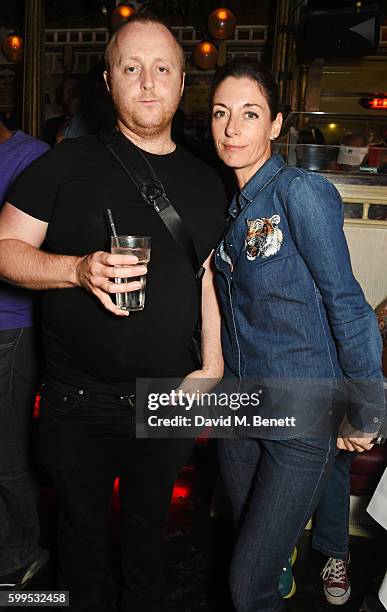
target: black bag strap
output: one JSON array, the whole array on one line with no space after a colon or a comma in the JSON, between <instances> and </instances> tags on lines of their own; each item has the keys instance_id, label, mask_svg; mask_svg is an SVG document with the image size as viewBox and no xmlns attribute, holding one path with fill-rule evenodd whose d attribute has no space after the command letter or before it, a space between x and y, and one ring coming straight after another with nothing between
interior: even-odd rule
<instances>
[{"instance_id":1,"label":"black bag strap","mask_svg":"<svg viewBox=\"0 0 387 612\"><path fill-rule=\"evenodd\" d=\"M145 203L153 207L177 243L186 255L192 266L196 276L200 280L204 271L200 265L192 239L185 226L180 216L167 197L163 184L157 176L150 162L141 150L128 139L122 140L117 130L110 134L100 133L99 136L105 146L137 187ZM131 168L123 161L127 156L127 146L132 151Z\"/></svg>"}]
</instances>

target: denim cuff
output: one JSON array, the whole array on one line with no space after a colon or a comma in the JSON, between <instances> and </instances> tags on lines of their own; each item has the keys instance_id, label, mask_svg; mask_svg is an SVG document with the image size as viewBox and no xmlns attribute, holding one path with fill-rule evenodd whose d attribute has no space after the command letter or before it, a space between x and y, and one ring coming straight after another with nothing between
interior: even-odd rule
<instances>
[{"instance_id":1,"label":"denim cuff","mask_svg":"<svg viewBox=\"0 0 387 612\"><path fill-rule=\"evenodd\" d=\"M347 412L347 417L351 425L358 431L366 433L374 433L386 428L387 422L385 422L386 414L385 410L365 409L362 410L354 408L350 408Z\"/></svg>"}]
</instances>

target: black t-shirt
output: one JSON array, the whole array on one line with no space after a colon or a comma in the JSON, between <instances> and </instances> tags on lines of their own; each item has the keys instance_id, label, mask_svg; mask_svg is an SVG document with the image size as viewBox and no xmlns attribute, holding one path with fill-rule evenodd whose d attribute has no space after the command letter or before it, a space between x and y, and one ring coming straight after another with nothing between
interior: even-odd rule
<instances>
[{"instance_id":1,"label":"black t-shirt","mask_svg":"<svg viewBox=\"0 0 387 612\"><path fill-rule=\"evenodd\" d=\"M97 136L93 135L63 142L33 163L21 174L8 195L8 201L16 207L34 217L49 223L44 249L53 253L78 256L101 250L110 251L110 237L106 222L106 209L111 208L118 234L152 236L151 260L148 266L145 309L123 318L113 315L104 308L96 297L81 288L49 290L42 293L42 317L47 369L50 374L70 383L81 383L97 389L104 385L113 385L122 387L140 377L182 377L194 367L190 349L191 336L199 313L195 276L191 264L154 210L144 203L135 186ZM175 152L165 155L146 154L163 184L170 200L180 215L193 240L200 263L204 261L217 243L223 230L227 203L222 183L212 169L177 145Z\"/></svg>"}]
</instances>

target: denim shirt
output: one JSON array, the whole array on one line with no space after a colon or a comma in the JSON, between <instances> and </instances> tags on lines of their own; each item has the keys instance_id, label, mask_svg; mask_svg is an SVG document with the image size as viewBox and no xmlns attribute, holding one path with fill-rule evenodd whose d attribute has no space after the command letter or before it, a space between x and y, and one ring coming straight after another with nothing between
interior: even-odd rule
<instances>
[{"instance_id":1,"label":"denim shirt","mask_svg":"<svg viewBox=\"0 0 387 612\"><path fill-rule=\"evenodd\" d=\"M379 429L384 415L384 396L381 369L381 339L375 316L352 272L349 253L343 230L343 208L340 196L334 186L322 176L300 169L286 166L281 156L273 155L257 172L234 198L229 209L231 223L215 254L216 282L222 309L222 338L226 375L240 379L269 379L278 383L286 381L296 387L299 381L333 381L333 386L341 379L352 385L350 419L352 424L363 431L373 432ZM307 395L300 399L300 393L289 394L285 412L303 416L305 427L315 421L322 409L320 401ZM267 437L276 437L272 430Z\"/></svg>"}]
</instances>

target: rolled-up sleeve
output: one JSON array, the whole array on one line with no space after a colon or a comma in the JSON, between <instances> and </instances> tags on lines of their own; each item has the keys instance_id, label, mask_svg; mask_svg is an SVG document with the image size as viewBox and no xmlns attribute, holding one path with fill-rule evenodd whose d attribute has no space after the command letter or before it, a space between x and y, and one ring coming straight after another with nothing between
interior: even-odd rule
<instances>
[{"instance_id":1,"label":"rolled-up sleeve","mask_svg":"<svg viewBox=\"0 0 387 612\"><path fill-rule=\"evenodd\" d=\"M288 219L293 239L322 297L337 350L339 363L344 375L349 393L348 418L355 428L365 432L373 432L379 429L385 415L385 406L381 360L382 343L375 314L365 299L362 289L353 275L348 248L343 229L343 207L340 195L332 184L322 176L310 174L301 174L290 183L287 197Z\"/></svg>"}]
</instances>

